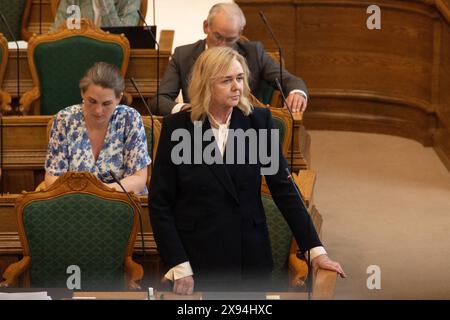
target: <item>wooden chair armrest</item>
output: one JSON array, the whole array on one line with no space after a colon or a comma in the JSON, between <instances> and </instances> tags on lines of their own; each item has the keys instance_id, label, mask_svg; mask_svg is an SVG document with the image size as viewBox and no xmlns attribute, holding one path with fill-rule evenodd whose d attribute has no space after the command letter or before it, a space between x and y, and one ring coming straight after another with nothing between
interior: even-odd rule
<instances>
[{"instance_id":1,"label":"wooden chair armrest","mask_svg":"<svg viewBox=\"0 0 450 320\"><path fill-rule=\"evenodd\" d=\"M126 256L124 268L125 266L125 271L127 278L127 286L129 290L139 290L141 286L137 283L142 279L144 274L143 267L139 264L133 261L131 257L127 257Z\"/></svg>"},{"instance_id":2,"label":"wooden chair armrest","mask_svg":"<svg viewBox=\"0 0 450 320\"><path fill-rule=\"evenodd\" d=\"M30 114L30 110L33 102L37 101L40 97L40 91L38 87L33 87L32 90L25 92L21 98L20 99L20 103L19 110L22 114L27 115L25 114Z\"/></svg>"},{"instance_id":3,"label":"wooden chair armrest","mask_svg":"<svg viewBox=\"0 0 450 320\"><path fill-rule=\"evenodd\" d=\"M308 267L306 262L298 257L298 246L296 240L292 239L288 261L289 285L289 289L296 291L300 289L305 289L305 283L308 273Z\"/></svg>"},{"instance_id":4,"label":"wooden chair armrest","mask_svg":"<svg viewBox=\"0 0 450 320\"><path fill-rule=\"evenodd\" d=\"M45 183L45 181L42 181L35 189L35 191L44 191L46 186Z\"/></svg>"},{"instance_id":5,"label":"wooden chair armrest","mask_svg":"<svg viewBox=\"0 0 450 320\"><path fill-rule=\"evenodd\" d=\"M2 112L9 112L12 110L11 105L11 98L10 94L4 91L0 91L0 108Z\"/></svg>"},{"instance_id":6,"label":"wooden chair armrest","mask_svg":"<svg viewBox=\"0 0 450 320\"><path fill-rule=\"evenodd\" d=\"M29 268L30 264L30 257L28 256L23 257L20 261L13 263L7 267L7 268L3 274L3 279L5 279L4 281L0 282L0 287L12 287L16 285L19 278L21 274Z\"/></svg>"},{"instance_id":7,"label":"wooden chair armrest","mask_svg":"<svg viewBox=\"0 0 450 320\"><path fill-rule=\"evenodd\" d=\"M336 280L337 276L337 272L329 270L319 268L315 273L313 284L313 290L312 295L313 299L333 299Z\"/></svg>"},{"instance_id":8,"label":"wooden chair armrest","mask_svg":"<svg viewBox=\"0 0 450 320\"><path fill-rule=\"evenodd\" d=\"M307 277L308 269L306 261L302 260L303 259L298 258L296 252L295 254L291 253L288 259L289 281L289 288L295 291L305 288L305 282Z\"/></svg>"}]
</instances>

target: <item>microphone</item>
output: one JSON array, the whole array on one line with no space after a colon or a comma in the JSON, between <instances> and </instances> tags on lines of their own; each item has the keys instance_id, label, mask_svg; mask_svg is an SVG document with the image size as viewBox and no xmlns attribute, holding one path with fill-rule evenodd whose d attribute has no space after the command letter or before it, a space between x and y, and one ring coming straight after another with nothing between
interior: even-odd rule
<instances>
[{"instance_id":1,"label":"microphone","mask_svg":"<svg viewBox=\"0 0 450 320\"><path fill-rule=\"evenodd\" d=\"M18 42L11 29L5 17L1 11L0 13L0 17L7 29L8 33L15 43L16 45L16 51L17 57L16 62L17 66L17 96L19 100L20 98L20 72L19 67L20 69L19 52L19 46Z\"/></svg>"},{"instance_id":2,"label":"microphone","mask_svg":"<svg viewBox=\"0 0 450 320\"><path fill-rule=\"evenodd\" d=\"M286 99L281 87L281 85L278 79L279 78L275 78L275 82L280 93L282 98L283 104L287 109L291 117L292 122L291 131L291 157L290 162L291 172L293 172L293 164L294 158L293 160L294 150L294 118L292 112L288 106L286 102Z\"/></svg>"},{"instance_id":3,"label":"microphone","mask_svg":"<svg viewBox=\"0 0 450 320\"><path fill-rule=\"evenodd\" d=\"M307 250L307 260L308 270L306 282L307 286L308 298L308 300L311 300L312 284L312 270L310 258L310 250ZM295 190L297 195L305 209L307 210L307 208L303 198L293 178L291 173L288 168L284 168L287 174L287 178L292 184ZM308 239L309 237L309 228L308 230Z\"/></svg>"},{"instance_id":4,"label":"microphone","mask_svg":"<svg viewBox=\"0 0 450 320\"><path fill-rule=\"evenodd\" d=\"M146 108L151 118L151 139L150 148L151 166L151 170L153 174L153 164L154 158L153 160L154 140L154 118L149 106L148 105L144 98L135 81L133 77L131 77L130 80L135 89Z\"/></svg>"},{"instance_id":5,"label":"microphone","mask_svg":"<svg viewBox=\"0 0 450 320\"><path fill-rule=\"evenodd\" d=\"M145 27L148 27L144 30L147 30L150 34L153 39L154 40L157 47L157 60L156 71L157 75L156 92L156 100L157 110L159 110L159 91L160 71L160 67L159 69L160 61L160 47L159 43L156 39L156 37L151 30L151 29L146 22L145 19L140 11L141 10L137 10L139 17L143 23Z\"/></svg>"},{"instance_id":6,"label":"microphone","mask_svg":"<svg viewBox=\"0 0 450 320\"><path fill-rule=\"evenodd\" d=\"M39 34L42 34L42 0L40 0L39 3Z\"/></svg>"},{"instance_id":7,"label":"microphone","mask_svg":"<svg viewBox=\"0 0 450 320\"><path fill-rule=\"evenodd\" d=\"M280 79L281 87L283 86L282 67L282 52L281 47L276 37L275 36L273 31L264 14L262 11L259 11L259 14L264 24L271 35L271 36L275 43L278 49L279 55L279 66L280 70L279 71L280 75Z\"/></svg>"},{"instance_id":8,"label":"microphone","mask_svg":"<svg viewBox=\"0 0 450 320\"><path fill-rule=\"evenodd\" d=\"M123 191L127 196L130 201L134 206L137 210L139 214L138 216L139 218L140 228L141 238L142 250L144 258L145 258L145 253L144 238L143 233L142 214L141 209L127 191L122 184L115 173L111 170L109 172L110 175L116 183L120 186Z\"/></svg>"}]
</instances>

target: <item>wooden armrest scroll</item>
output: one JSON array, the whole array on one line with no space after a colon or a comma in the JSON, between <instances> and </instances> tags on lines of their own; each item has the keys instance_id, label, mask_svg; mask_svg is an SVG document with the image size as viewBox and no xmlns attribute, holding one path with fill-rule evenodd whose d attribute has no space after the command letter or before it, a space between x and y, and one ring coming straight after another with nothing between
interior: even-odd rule
<instances>
[{"instance_id":1,"label":"wooden armrest scroll","mask_svg":"<svg viewBox=\"0 0 450 320\"><path fill-rule=\"evenodd\" d=\"M30 256L26 256L19 261L8 266L8 267L3 274L4 281L0 282L0 287L11 287L16 286L18 280L21 274L29 268L30 264Z\"/></svg>"},{"instance_id":2,"label":"wooden armrest scroll","mask_svg":"<svg viewBox=\"0 0 450 320\"><path fill-rule=\"evenodd\" d=\"M133 261L131 257L127 257L125 261L125 266L124 264L127 281L127 286L129 290L138 290L140 289L140 285L138 283L143 277L144 274L143 267L139 264Z\"/></svg>"},{"instance_id":3,"label":"wooden armrest scroll","mask_svg":"<svg viewBox=\"0 0 450 320\"><path fill-rule=\"evenodd\" d=\"M30 114L30 111L32 104L40 98L40 91L38 87L33 87L32 90L25 92L23 96L20 99L20 104L19 111L23 114Z\"/></svg>"}]
</instances>

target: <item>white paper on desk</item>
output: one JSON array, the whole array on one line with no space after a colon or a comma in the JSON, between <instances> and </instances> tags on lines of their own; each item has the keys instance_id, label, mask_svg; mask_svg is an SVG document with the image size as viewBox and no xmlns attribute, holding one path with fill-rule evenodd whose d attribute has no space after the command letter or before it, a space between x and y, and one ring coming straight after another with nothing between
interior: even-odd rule
<instances>
[{"instance_id":1,"label":"white paper on desk","mask_svg":"<svg viewBox=\"0 0 450 320\"><path fill-rule=\"evenodd\" d=\"M22 292L8 293L0 292L0 300L51 300L51 296L48 296L47 292Z\"/></svg>"},{"instance_id":2,"label":"white paper on desk","mask_svg":"<svg viewBox=\"0 0 450 320\"><path fill-rule=\"evenodd\" d=\"M26 41L20 40L16 42L19 46L19 49L27 49L28 43ZM8 49L17 49L16 43L14 41L10 41L9 43L8 41Z\"/></svg>"}]
</instances>

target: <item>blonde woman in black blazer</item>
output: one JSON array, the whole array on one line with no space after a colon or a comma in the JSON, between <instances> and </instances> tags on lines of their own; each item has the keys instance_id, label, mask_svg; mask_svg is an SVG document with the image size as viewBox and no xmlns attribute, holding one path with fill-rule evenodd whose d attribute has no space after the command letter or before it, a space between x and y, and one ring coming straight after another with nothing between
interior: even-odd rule
<instances>
[{"instance_id":1,"label":"blonde woman in black blazer","mask_svg":"<svg viewBox=\"0 0 450 320\"><path fill-rule=\"evenodd\" d=\"M164 276L174 282L173 292L189 294L195 290L246 290L267 290L273 265L269 236L261 196L261 172L268 169L272 170L265 177L274 200L290 227L303 252L310 250L313 266L334 270L345 276L341 266L328 258L307 212L286 175L287 164L278 147L270 153L271 163L267 164L261 156L261 148L253 148L261 141L267 146L272 146L270 135L260 135L261 129L269 130L273 128L270 110L253 107L249 104L248 69L244 58L231 48L216 47L202 53L194 66L189 91L191 99L190 109L165 117L155 161L150 190L151 223L160 255L169 270ZM230 145L231 134L229 129L241 129L241 133L255 132L258 142L246 140L243 149L239 149L239 144ZM207 159L207 153L216 156L214 164ZM206 134L204 141L199 143L200 134ZM235 157L226 157L232 150ZM203 152L203 159L198 158Z\"/></svg>"}]
</instances>

